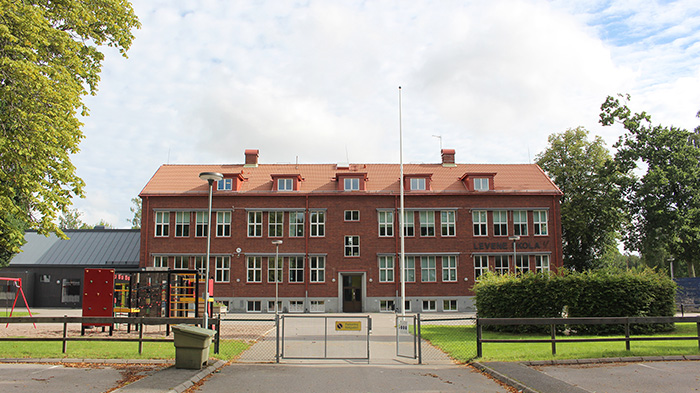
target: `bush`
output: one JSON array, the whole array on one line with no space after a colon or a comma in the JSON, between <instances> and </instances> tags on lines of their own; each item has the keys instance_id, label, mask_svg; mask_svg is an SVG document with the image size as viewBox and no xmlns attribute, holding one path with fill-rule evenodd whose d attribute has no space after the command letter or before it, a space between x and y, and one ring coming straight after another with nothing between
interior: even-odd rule
<instances>
[{"instance_id":1,"label":"bush","mask_svg":"<svg viewBox=\"0 0 700 393\"><path fill-rule=\"evenodd\" d=\"M640 271L604 270L575 273L563 271L556 275L552 273L528 273L520 276L487 274L474 286L477 310L480 317L493 318L542 318L563 317L565 309L569 317L623 317L674 316L675 283L669 278L650 269ZM582 334L617 334L624 333L624 325L573 325L568 327L571 332ZM538 331L547 333L549 326L491 326L491 330L522 333ZM673 330L673 324L632 325L632 332L636 334Z\"/></svg>"}]
</instances>

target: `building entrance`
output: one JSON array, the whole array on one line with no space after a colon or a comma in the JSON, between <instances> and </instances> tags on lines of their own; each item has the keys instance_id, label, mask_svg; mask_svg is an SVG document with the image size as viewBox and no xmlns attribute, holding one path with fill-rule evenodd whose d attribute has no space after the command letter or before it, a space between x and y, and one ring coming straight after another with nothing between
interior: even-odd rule
<instances>
[{"instance_id":1,"label":"building entrance","mask_svg":"<svg viewBox=\"0 0 700 393\"><path fill-rule=\"evenodd\" d=\"M343 312L362 312L362 289L363 275L342 275L342 281L343 285L342 292L343 300L342 298Z\"/></svg>"}]
</instances>

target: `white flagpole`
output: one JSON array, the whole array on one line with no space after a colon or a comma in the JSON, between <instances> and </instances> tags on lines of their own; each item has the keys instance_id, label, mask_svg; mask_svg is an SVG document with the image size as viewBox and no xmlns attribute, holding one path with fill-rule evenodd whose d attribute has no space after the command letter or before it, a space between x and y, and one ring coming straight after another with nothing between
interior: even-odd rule
<instances>
[{"instance_id":1,"label":"white flagpole","mask_svg":"<svg viewBox=\"0 0 700 393\"><path fill-rule=\"evenodd\" d=\"M401 306L402 316L405 316L405 308L406 300L405 302L406 291L405 284L406 280L405 273L405 257L404 210L404 178L403 155L402 117L401 114L401 88L399 85L399 120L400 142L400 204L399 219L400 241L400 265L401 287Z\"/></svg>"}]
</instances>

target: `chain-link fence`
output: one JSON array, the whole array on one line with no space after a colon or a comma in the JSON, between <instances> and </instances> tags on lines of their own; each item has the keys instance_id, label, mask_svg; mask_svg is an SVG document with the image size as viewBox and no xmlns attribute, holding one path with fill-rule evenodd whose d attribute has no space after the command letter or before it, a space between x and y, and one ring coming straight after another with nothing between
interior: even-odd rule
<instances>
[{"instance_id":1,"label":"chain-link fence","mask_svg":"<svg viewBox=\"0 0 700 393\"><path fill-rule=\"evenodd\" d=\"M276 326L274 316L264 315L256 316L246 315L240 318L235 315L229 315L221 318L220 328L219 357L226 357L228 353L232 358L239 362L274 362L276 354Z\"/></svg>"},{"instance_id":2,"label":"chain-link fence","mask_svg":"<svg viewBox=\"0 0 700 393\"><path fill-rule=\"evenodd\" d=\"M459 317L427 316L418 314L418 328L421 341L419 357L421 363L428 364L433 364L442 362L446 359L452 359L464 363L474 359L477 355L476 336L477 338L476 322L476 318L472 317Z\"/></svg>"}]
</instances>

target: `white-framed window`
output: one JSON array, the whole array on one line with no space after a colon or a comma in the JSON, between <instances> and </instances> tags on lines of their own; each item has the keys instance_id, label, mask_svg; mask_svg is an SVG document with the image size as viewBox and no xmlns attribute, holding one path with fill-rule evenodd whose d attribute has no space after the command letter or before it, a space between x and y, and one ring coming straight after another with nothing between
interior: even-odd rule
<instances>
[{"instance_id":1,"label":"white-framed window","mask_svg":"<svg viewBox=\"0 0 700 393\"><path fill-rule=\"evenodd\" d=\"M262 215L263 217L262 211L248 211L248 224L247 222L248 229L248 237L262 237Z\"/></svg>"},{"instance_id":2,"label":"white-framed window","mask_svg":"<svg viewBox=\"0 0 700 393\"><path fill-rule=\"evenodd\" d=\"M201 283L202 282L206 281L206 267L204 262L206 257L202 256L195 256L194 259L194 269L198 270L199 275L199 279Z\"/></svg>"},{"instance_id":3,"label":"white-framed window","mask_svg":"<svg viewBox=\"0 0 700 393\"><path fill-rule=\"evenodd\" d=\"M345 257L360 257L360 237L356 235L351 236L345 236L344 247L344 253Z\"/></svg>"},{"instance_id":4,"label":"white-framed window","mask_svg":"<svg viewBox=\"0 0 700 393\"><path fill-rule=\"evenodd\" d=\"M325 301L321 300L310 300L310 312L315 313L321 313L325 312Z\"/></svg>"},{"instance_id":5,"label":"white-framed window","mask_svg":"<svg viewBox=\"0 0 700 393\"><path fill-rule=\"evenodd\" d=\"M247 256L247 282L252 283L257 283L262 282L262 257L258 256Z\"/></svg>"},{"instance_id":6,"label":"white-framed window","mask_svg":"<svg viewBox=\"0 0 700 393\"><path fill-rule=\"evenodd\" d=\"M208 218L207 212L196 212L196 220L195 237L207 237L208 223L209 219Z\"/></svg>"},{"instance_id":7,"label":"white-framed window","mask_svg":"<svg viewBox=\"0 0 700 393\"><path fill-rule=\"evenodd\" d=\"M155 237L169 237L169 227L170 213L168 212L157 211L155 214Z\"/></svg>"},{"instance_id":8,"label":"white-framed window","mask_svg":"<svg viewBox=\"0 0 700 393\"><path fill-rule=\"evenodd\" d=\"M280 178L278 179L277 180L277 190L280 191L293 191L293 179L291 178Z\"/></svg>"},{"instance_id":9,"label":"white-framed window","mask_svg":"<svg viewBox=\"0 0 700 393\"><path fill-rule=\"evenodd\" d=\"M420 256L421 264L421 282L436 282L436 256Z\"/></svg>"},{"instance_id":10,"label":"white-framed window","mask_svg":"<svg viewBox=\"0 0 700 393\"><path fill-rule=\"evenodd\" d=\"M176 219L175 226L175 237L189 237L190 223L190 212L175 212Z\"/></svg>"},{"instance_id":11,"label":"white-framed window","mask_svg":"<svg viewBox=\"0 0 700 393\"><path fill-rule=\"evenodd\" d=\"M449 210L445 211L441 211L441 236L446 237L452 237L456 236L456 212L453 210Z\"/></svg>"},{"instance_id":12,"label":"white-framed window","mask_svg":"<svg viewBox=\"0 0 700 393\"><path fill-rule=\"evenodd\" d=\"M276 261L274 257L268 257L268 282L274 283L275 282L283 282L283 257L278 257Z\"/></svg>"},{"instance_id":13,"label":"white-framed window","mask_svg":"<svg viewBox=\"0 0 700 393\"><path fill-rule=\"evenodd\" d=\"M442 282L457 282L457 256L442 256Z\"/></svg>"},{"instance_id":14,"label":"white-framed window","mask_svg":"<svg viewBox=\"0 0 700 393\"><path fill-rule=\"evenodd\" d=\"M378 215L379 235L381 237L393 237L393 211L378 211Z\"/></svg>"},{"instance_id":15,"label":"white-framed window","mask_svg":"<svg viewBox=\"0 0 700 393\"><path fill-rule=\"evenodd\" d=\"M519 274L523 273L527 273L530 269L529 264L529 256L525 255L517 255L516 254L514 268L515 266L515 272Z\"/></svg>"},{"instance_id":16,"label":"white-framed window","mask_svg":"<svg viewBox=\"0 0 700 393\"><path fill-rule=\"evenodd\" d=\"M548 235L548 216L546 210L534 210L533 213L533 228L534 235L539 236L544 236Z\"/></svg>"},{"instance_id":17,"label":"white-framed window","mask_svg":"<svg viewBox=\"0 0 700 393\"><path fill-rule=\"evenodd\" d=\"M228 191L232 190L232 186L233 180L232 178L224 178L224 179L217 181L217 190L222 191Z\"/></svg>"},{"instance_id":18,"label":"white-framed window","mask_svg":"<svg viewBox=\"0 0 700 393\"><path fill-rule=\"evenodd\" d=\"M288 257L289 269L289 283L304 283L304 257L300 256L295 257Z\"/></svg>"},{"instance_id":19,"label":"white-framed window","mask_svg":"<svg viewBox=\"0 0 700 393\"><path fill-rule=\"evenodd\" d=\"M426 179L424 178L410 178L410 190L426 190Z\"/></svg>"},{"instance_id":20,"label":"white-framed window","mask_svg":"<svg viewBox=\"0 0 700 393\"><path fill-rule=\"evenodd\" d=\"M431 237L435 236L435 211L420 211L419 213L420 235L423 237Z\"/></svg>"},{"instance_id":21,"label":"white-framed window","mask_svg":"<svg viewBox=\"0 0 700 393\"><path fill-rule=\"evenodd\" d=\"M411 301L409 300L405 300L404 305L404 311L409 312L411 312L412 308L411 305Z\"/></svg>"},{"instance_id":22,"label":"white-framed window","mask_svg":"<svg viewBox=\"0 0 700 393\"><path fill-rule=\"evenodd\" d=\"M358 178L344 178L344 190L347 191L358 191L360 188L360 179Z\"/></svg>"},{"instance_id":23,"label":"white-framed window","mask_svg":"<svg viewBox=\"0 0 700 393\"><path fill-rule=\"evenodd\" d=\"M404 261L405 281L406 282L415 282L415 257L411 256L406 256Z\"/></svg>"},{"instance_id":24,"label":"white-framed window","mask_svg":"<svg viewBox=\"0 0 700 393\"><path fill-rule=\"evenodd\" d=\"M474 190L479 191L484 191L489 190L489 178L474 178Z\"/></svg>"},{"instance_id":25,"label":"white-framed window","mask_svg":"<svg viewBox=\"0 0 700 393\"><path fill-rule=\"evenodd\" d=\"M183 270L189 269L189 257L185 256L175 256L174 259L174 269L178 269Z\"/></svg>"},{"instance_id":26,"label":"white-framed window","mask_svg":"<svg viewBox=\"0 0 700 393\"><path fill-rule=\"evenodd\" d=\"M493 211L493 218L494 236L508 236L508 216L507 211Z\"/></svg>"},{"instance_id":27,"label":"white-framed window","mask_svg":"<svg viewBox=\"0 0 700 393\"><path fill-rule=\"evenodd\" d=\"M404 236L409 237L413 237L415 233L414 224L414 218L415 216L414 211L404 211Z\"/></svg>"},{"instance_id":28,"label":"white-framed window","mask_svg":"<svg viewBox=\"0 0 700 393\"><path fill-rule=\"evenodd\" d=\"M395 310L395 301L393 300L380 300L380 312L394 312Z\"/></svg>"},{"instance_id":29,"label":"white-framed window","mask_svg":"<svg viewBox=\"0 0 700 393\"><path fill-rule=\"evenodd\" d=\"M513 211L514 235L523 236L528 236L528 224L527 211L521 210Z\"/></svg>"},{"instance_id":30,"label":"white-framed window","mask_svg":"<svg viewBox=\"0 0 700 393\"><path fill-rule=\"evenodd\" d=\"M509 256L505 255L498 255L494 257L494 269L495 273L500 274L507 274L509 271Z\"/></svg>"},{"instance_id":31,"label":"white-framed window","mask_svg":"<svg viewBox=\"0 0 700 393\"><path fill-rule=\"evenodd\" d=\"M434 300L423 300L422 303L422 311L427 312L435 312L436 310L436 301Z\"/></svg>"},{"instance_id":32,"label":"white-framed window","mask_svg":"<svg viewBox=\"0 0 700 393\"><path fill-rule=\"evenodd\" d=\"M379 282L394 282L394 256L379 256Z\"/></svg>"},{"instance_id":33,"label":"white-framed window","mask_svg":"<svg viewBox=\"0 0 700 393\"><path fill-rule=\"evenodd\" d=\"M217 256L215 259L215 282L230 282L230 256Z\"/></svg>"},{"instance_id":34,"label":"white-framed window","mask_svg":"<svg viewBox=\"0 0 700 393\"><path fill-rule=\"evenodd\" d=\"M304 302L299 300L292 300L294 301L290 301L290 306L289 311L292 312L300 313L304 312Z\"/></svg>"},{"instance_id":35,"label":"white-framed window","mask_svg":"<svg viewBox=\"0 0 700 393\"><path fill-rule=\"evenodd\" d=\"M546 272L550 270L550 262L549 255L535 255L535 271L538 273L542 272Z\"/></svg>"},{"instance_id":36,"label":"white-framed window","mask_svg":"<svg viewBox=\"0 0 700 393\"><path fill-rule=\"evenodd\" d=\"M268 213L268 237L283 237L284 217L284 212L278 211L272 211Z\"/></svg>"},{"instance_id":37,"label":"white-framed window","mask_svg":"<svg viewBox=\"0 0 700 393\"><path fill-rule=\"evenodd\" d=\"M309 256L310 266L310 282L315 283L320 283L325 282L325 256Z\"/></svg>"},{"instance_id":38,"label":"white-framed window","mask_svg":"<svg viewBox=\"0 0 700 393\"><path fill-rule=\"evenodd\" d=\"M474 236L488 236L487 223L487 211L483 210L476 210L472 212Z\"/></svg>"},{"instance_id":39,"label":"white-framed window","mask_svg":"<svg viewBox=\"0 0 700 393\"><path fill-rule=\"evenodd\" d=\"M154 256L154 260L153 265L155 267L163 268L167 268L168 266L168 257L166 256Z\"/></svg>"},{"instance_id":40,"label":"white-framed window","mask_svg":"<svg viewBox=\"0 0 700 393\"><path fill-rule=\"evenodd\" d=\"M289 237L304 237L304 211L293 211L289 213Z\"/></svg>"},{"instance_id":41,"label":"white-framed window","mask_svg":"<svg viewBox=\"0 0 700 393\"><path fill-rule=\"evenodd\" d=\"M359 210L348 210L344 211L344 221L352 222L356 221L360 221L360 214Z\"/></svg>"},{"instance_id":42,"label":"white-framed window","mask_svg":"<svg viewBox=\"0 0 700 393\"><path fill-rule=\"evenodd\" d=\"M216 237L231 237L231 211L218 211L217 214L217 230Z\"/></svg>"},{"instance_id":43,"label":"white-framed window","mask_svg":"<svg viewBox=\"0 0 700 393\"><path fill-rule=\"evenodd\" d=\"M454 312L458 311L457 305L458 303L456 299L446 299L444 300L443 301L443 311L446 312Z\"/></svg>"},{"instance_id":44,"label":"white-framed window","mask_svg":"<svg viewBox=\"0 0 700 393\"><path fill-rule=\"evenodd\" d=\"M474 258L474 277L475 281L478 281L480 277L486 273L489 269L488 260L488 256L484 255L475 255Z\"/></svg>"},{"instance_id":45,"label":"white-framed window","mask_svg":"<svg viewBox=\"0 0 700 393\"><path fill-rule=\"evenodd\" d=\"M310 217L310 237L325 237L325 211L312 211L309 213Z\"/></svg>"},{"instance_id":46,"label":"white-framed window","mask_svg":"<svg viewBox=\"0 0 700 393\"><path fill-rule=\"evenodd\" d=\"M261 305L261 301L247 301L247 312L261 312L262 310Z\"/></svg>"}]
</instances>

